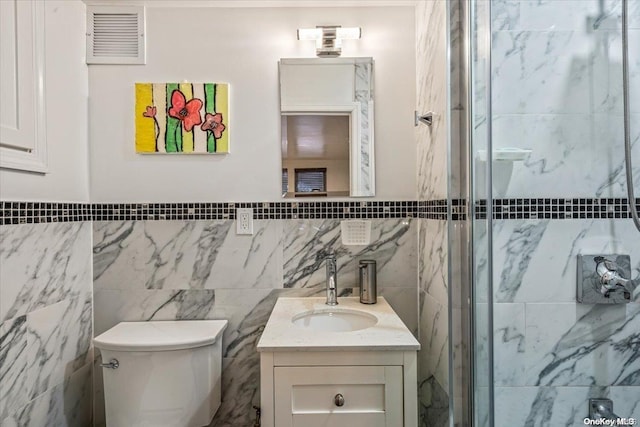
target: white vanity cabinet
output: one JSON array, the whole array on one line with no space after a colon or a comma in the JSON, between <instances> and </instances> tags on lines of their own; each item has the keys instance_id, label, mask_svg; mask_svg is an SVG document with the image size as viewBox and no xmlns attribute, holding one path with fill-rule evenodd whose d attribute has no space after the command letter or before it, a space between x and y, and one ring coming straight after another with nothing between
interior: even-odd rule
<instances>
[{"instance_id":1,"label":"white vanity cabinet","mask_svg":"<svg viewBox=\"0 0 640 427\"><path fill-rule=\"evenodd\" d=\"M416 372L416 351L402 352L261 352L261 365L262 427L336 427L340 426L357 427L396 427L417 425Z\"/></svg>"},{"instance_id":2,"label":"white vanity cabinet","mask_svg":"<svg viewBox=\"0 0 640 427\"><path fill-rule=\"evenodd\" d=\"M373 306L361 308L344 298L340 300L342 307L327 309L318 298L281 298L276 305L258 346L261 362L261 426L269 427L416 427L418 415L417 402L417 351L419 344L384 300ZM290 323L300 312L350 310L354 308L362 309L378 318L376 326L354 332L301 331ZM291 300L306 300L303 307L290 308L297 303ZM291 310L283 309L286 304ZM389 332L392 336L384 338Z\"/></svg>"}]
</instances>

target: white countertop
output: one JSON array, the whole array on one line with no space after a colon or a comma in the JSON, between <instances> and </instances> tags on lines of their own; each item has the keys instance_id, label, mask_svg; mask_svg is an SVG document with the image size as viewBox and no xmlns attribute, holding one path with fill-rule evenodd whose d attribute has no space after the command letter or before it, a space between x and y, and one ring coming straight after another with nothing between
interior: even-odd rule
<instances>
[{"instance_id":1,"label":"white countertop","mask_svg":"<svg viewBox=\"0 0 640 427\"><path fill-rule=\"evenodd\" d=\"M317 297L307 298L288 298L284 297L278 299L257 346L258 351L263 352L288 351L367 351L394 351L419 350L420 344L383 297L379 297L376 304L369 305L360 303L358 297L339 297L337 306L330 307L325 304L326 299ZM301 313L315 310L324 311L341 309L362 311L376 317L377 323L369 328L346 332L329 332L304 329L292 324L293 317Z\"/></svg>"}]
</instances>

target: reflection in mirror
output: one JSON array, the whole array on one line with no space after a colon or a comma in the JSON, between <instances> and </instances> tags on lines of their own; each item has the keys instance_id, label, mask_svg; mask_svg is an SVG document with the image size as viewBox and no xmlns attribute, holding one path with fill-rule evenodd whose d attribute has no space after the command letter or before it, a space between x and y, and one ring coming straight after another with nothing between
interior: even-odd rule
<instances>
[{"instance_id":1,"label":"reflection in mirror","mask_svg":"<svg viewBox=\"0 0 640 427\"><path fill-rule=\"evenodd\" d=\"M317 114L301 115L282 115L282 140L283 196L288 197L319 196L349 196L350 185L349 180L349 115L321 115Z\"/></svg>"},{"instance_id":2,"label":"reflection in mirror","mask_svg":"<svg viewBox=\"0 0 640 427\"><path fill-rule=\"evenodd\" d=\"M282 197L322 196L327 197L369 197L375 195L375 181L373 127L373 58L336 58L332 59L280 59L280 74L282 182Z\"/></svg>"}]
</instances>

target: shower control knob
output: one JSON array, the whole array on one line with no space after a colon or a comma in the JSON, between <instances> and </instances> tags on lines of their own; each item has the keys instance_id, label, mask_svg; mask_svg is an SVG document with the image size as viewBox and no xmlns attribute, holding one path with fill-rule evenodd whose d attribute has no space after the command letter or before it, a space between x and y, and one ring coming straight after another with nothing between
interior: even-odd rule
<instances>
[{"instance_id":1,"label":"shower control knob","mask_svg":"<svg viewBox=\"0 0 640 427\"><path fill-rule=\"evenodd\" d=\"M336 406L341 407L344 405L345 401L345 400L342 394L336 394L336 395L334 398L334 402Z\"/></svg>"}]
</instances>

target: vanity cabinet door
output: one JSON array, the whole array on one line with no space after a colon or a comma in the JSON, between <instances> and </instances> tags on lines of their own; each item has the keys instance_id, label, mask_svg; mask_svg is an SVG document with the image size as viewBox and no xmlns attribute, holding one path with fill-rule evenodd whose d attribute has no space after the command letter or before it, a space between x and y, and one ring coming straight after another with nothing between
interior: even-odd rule
<instances>
[{"instance_id":1,"label":"vanity cabinet door","mask_svg":"<svg viewBox=\"0 0 640 427\"><path fill-rule=\"evenodd\" d=\"M279 427L381 427L385 426L398 427L403 425L403 375L401 366L350 366L328 367L317 366L313 367L274 367L275 425Z\"/></svg>"}]
</instances>

